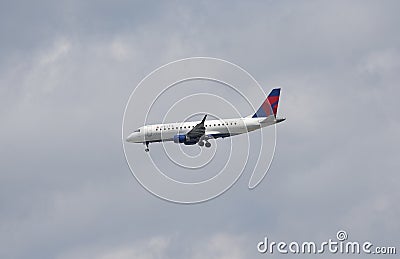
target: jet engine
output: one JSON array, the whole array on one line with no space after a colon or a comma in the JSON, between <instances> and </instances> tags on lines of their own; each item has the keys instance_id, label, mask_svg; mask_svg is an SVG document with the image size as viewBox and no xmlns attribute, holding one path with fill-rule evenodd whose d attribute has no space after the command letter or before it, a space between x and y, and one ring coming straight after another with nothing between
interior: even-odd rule
<instances>
[{"instance_id":1,"label":"jet engine","mask_svg":"<svg viewBox=\"0 0 400 259\"><path fill-rule=\"evenodd\" d=\"M174 136L173 139L174 143L185 143L187 140L187 136L184 134L178 134Z\"/></svg>"},{"instance_id":2,"label":"jet engine","mask_svg":"<svg viewBox=\"0 0 400 259\"><path fill-rule=\"evenodd\" d=\"M192 139L187 136L188 135L182 134L176 134L178 135L174 135L173 139L174 143L184 143L186 145L193 145L197 143L198 141L198 139Z\"/></svg>"}]
</instances>

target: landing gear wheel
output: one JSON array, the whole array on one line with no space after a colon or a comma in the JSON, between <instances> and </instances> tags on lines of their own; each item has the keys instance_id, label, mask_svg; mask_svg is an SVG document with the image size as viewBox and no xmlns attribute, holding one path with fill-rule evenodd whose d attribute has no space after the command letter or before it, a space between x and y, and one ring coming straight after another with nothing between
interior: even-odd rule
<instances>
[{"instance_id":1,"label":"landing gear wheel","mask_svg":"<svg viewBox=\"0 0 400 259\"><path fill-rule=\"evenodd\" d=\"M145 142L146 148L145 147L145 152L149 152L149 146L148 148L149 142Z\"/></svg>"},{"instance_id":2,"label":"landing gear wheel","mask_svg":"<svg viewBox=\"0 0 400 259\"><path fill-rule=\"evenodd\" d=\"M211 147L211 143L207 142L205 143L205 147L210 148Z\"/></svg>"},{"instance_id":3,"label":"landing gear wheel","mask_svg":"<svg viewBox=\"0 0 400 259\"><path fill-rule=\"evenodd\" d=\"M203 141L199 141L201 142L198 142L199 147L200 146L204 146L204 142Z\"/></svg>"}]
</instances>

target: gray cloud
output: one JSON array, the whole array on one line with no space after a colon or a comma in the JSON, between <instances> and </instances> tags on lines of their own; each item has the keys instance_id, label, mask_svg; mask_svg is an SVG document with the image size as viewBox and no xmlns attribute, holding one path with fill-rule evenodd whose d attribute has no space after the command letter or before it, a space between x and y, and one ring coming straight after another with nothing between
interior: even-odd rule
<instances>
[{"instance_id":1,"label":"gray cloud","mask_svg":"<svg viewBox=\"0 0 400 259\"><path fill-rule=\"evenodd\" d=\"M383 245L399 244L398 168L399 142L398 96L400 39L397 27L399 5L396 1L280 2L244 4L237 2L171 4L118 2L14 2L1 3L0 98L1 142L0 207L0 257L5 258L108 258L112 257L163 258L254 258L258 256L255 245L266 235L278 240L324 240L332 237L338 229L346 229L353 240L372 240ZM162 201L147 193L132 177L124 159L120 139L121 120L127 98L138 82L153 69L170 61L189 56L214 56L232 61L248 70L267 90L278 85L283 87L279 113L289 119L278 128L278 148L271 170L261 185L251 192L246 189L249 175L245 174L233 188L215 200L192 206L183 206Z\"/></svg>"}]
</instances>

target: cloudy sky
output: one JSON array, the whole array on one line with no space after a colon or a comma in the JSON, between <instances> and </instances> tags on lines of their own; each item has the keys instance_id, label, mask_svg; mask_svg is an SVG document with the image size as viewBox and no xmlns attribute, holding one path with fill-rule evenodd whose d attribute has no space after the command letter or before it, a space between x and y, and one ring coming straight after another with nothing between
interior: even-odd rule
<instances>
[{"instance_id":1,"label":"cloudy sky","mask_svg":"<svg viewBox=\"0 0 400 259\"><path fill-rule=\"evenodd\" d=\"M0 258L260 258L268 256L259 254L255 245L266 236L275 241L324 241L335 236L339 229L346 230L351 240L370 241L383 246L398 246L400 239L399 172L400 120L398 115L400 90L400 34L398 30L400 3L396 1L255 1L251 4L240 1L174 1L168 2L142 1L1 1L0 6L0 146ZM277 150L269 174L254 191L247 188L249 175L244 175L228 192L208 202L192 205L182 205L166 202L148 193L133 177L126 163L121 142L121 125L124 109L129 96L139 82L151 71L166 63L191 56L208 56L220 58L236 63L250 72L267 91L277 86L283 87L279 113L289 119L278 127ZM137 152L143 153L143 145L138 145Z\"/></svg>"}]
</instances>

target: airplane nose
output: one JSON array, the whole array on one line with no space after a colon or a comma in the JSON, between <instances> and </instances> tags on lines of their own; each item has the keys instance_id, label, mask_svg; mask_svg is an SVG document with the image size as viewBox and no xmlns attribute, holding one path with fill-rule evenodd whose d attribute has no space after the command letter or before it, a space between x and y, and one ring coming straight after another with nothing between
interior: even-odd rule
<instances>
[{"instance_id":1,"label":"airplane nose","mask_svg":"<svg viewBox=\"0 0 400 259\"><path fill-rule=\"evenodd\" d=\"M134 136L133 137L134 134L133 133L131 134L126 138L126 142L133 142Z\"/></svg>"},{"instance_id":2,"label":"airplane nose","mask_svg":"<svg viewBox=\"0 0 400 259\"><path fill-rule=\"evenodd\" d=\"M141 134L137 132L134 132L130 134L126 139L127 142L135 143L139 143L144 141L141 139L143 138Z\"/></svg>"}]
</instances>

